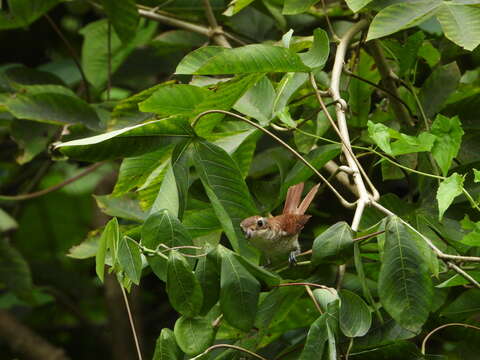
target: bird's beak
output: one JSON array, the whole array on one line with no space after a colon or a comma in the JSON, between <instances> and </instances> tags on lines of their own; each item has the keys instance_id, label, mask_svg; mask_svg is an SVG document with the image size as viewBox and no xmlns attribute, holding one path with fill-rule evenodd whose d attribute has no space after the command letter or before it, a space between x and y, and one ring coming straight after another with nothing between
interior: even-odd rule
<instances>
[{"instance_id":1,"label":"bird's beak","mask_svg":"<svg viewBox=\"0 0 480 360\"><path fill-rule=\"evenodd\" d=\"M250 239L251 238L253 234L252 230L248 229L247 229L245 230L244 231L244 232L246 239Z\"/></svg>"}]
</instances>

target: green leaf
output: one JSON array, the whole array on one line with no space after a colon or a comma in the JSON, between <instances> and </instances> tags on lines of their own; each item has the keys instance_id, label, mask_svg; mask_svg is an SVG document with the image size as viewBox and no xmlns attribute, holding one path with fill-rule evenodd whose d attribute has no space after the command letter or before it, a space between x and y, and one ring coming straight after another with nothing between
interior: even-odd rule
<instances>
[{"instance_id":1,"label":"green leaf","mask_svg":"<svg viewBox=\"0 0 480 360\"><path fill-rule=\"evenodd\" d=\"M237 328L245 331L249 331L253 325L257 311L260 289L260 284L241 264L232 253L228 252L222 254L221 276L220 305L226 321L230 324Z\"/></svg>"},{"instance_id":2,"label":"green leaf","mask_svg":"<svg viewBox=\"0 0 480 360\"><path fill-rule=\"evenodd\" d=\"M29 300L31 299L33 287L31 272L27 262L25 260L21 253L8 243L6 240L0 239L0 282L6 285L7 289L13 292L17 296L22 299Z\"/></svg>"},{"instance_id":3,"label":"green leaf","mask_svg":"<svg viewBox=\"0 0 480 360\"><path fill-rule=\"evenodd\" d=\"M171 115L184 114L189 115L194 111L196 106L202 102L210 93L207 89L191 85L183 84L172 84L160 88L144 101L139 104L140 111L151 112L161 115Z\"/></svg>"},{"instance_id":4,"label":"green leaf","mask_svg":"<svg viewBox=\"0 0 480 360\"><path fill-rule=\"evenodd\" d=\"M346 2L348 6L353 12L357 12L370 3L373 0L346 0Z\"/></svg>"},{"instance_id":5,"label":"green leaf","mask_svg":"<svg viewBox=\"0 0 480 360\"><path fill-rule=\"evenodd\" d=\"M23 86L20 92L9 98L5 104L10 112L17 118L37 121L46 123L62 125L69 124L82 124L93 129L98 129L100 125L100 121L94 109L83 100L77 97L70 89L55 85L30 85L28 86Z\"/></svg>"},{"instance_id":6,"label":"green leaf","mask_svg":"<svg viewBox=\"0 0 480 360\"><path fill-rule=\"evenodd\" d=\"M444 1L436 15L444 31L446 37L458 45L467 50L472 51L480 44L480 7L458 4L451 2Z\"/></svg>"},{"instance_id":7,"label":"green leaf","mask_svg":"<svg viewBox=\"0 0 480 360\"><path fill-rule=\"evenodd\" d=\"M474 169L473 168L474 176L474 181L475 183L479 183L480 181L480 170Z\"/></svg>"},{"instance_id":8,"label":"green leaf","mask_svg":"<svg viewBox=\"0 0 480 360\"><path fill-rule=\"evenodd\" d=\"M314 173L306 165L299 161L297 161L286 176L281 186L279 199L283 199L287 192L290 186L303 182L310 178ZM311 163L309 164L318 169L322 168L328 161L336 157L340 152L340 146L336 144L330 144L317 147L304 157Z\"/></svg>"},{"instance_id":9,"label":"green leaf","mask_svg":"<svg viewBox=\"0 0 480 360\"><path fill-rule=\"evenodd\" d=\"M236 253L232 253L236 258L252 275L263 283L264 283L269 287L274 287L280 284L281 281L281 277L275 273L269 271L264 268L253 263L247 259Z\"/></svg>"},{"instance_id":10,"label":"green leaf","mask_svg":"<svg viewBox=\"0 0 480 360\"><path fill-rule=\"evenodd\" d=\"M287 105L290 100L296 91L307 81L308 77L307 73L295 73L291 72L284 75L282 79L279 83L276 89L277 94L274 100L273 107L273 113L274 115L278 112L283 110Z\"/></svg>"},{"instance_id":11,"label":"green leaf","mask_svg":"<svg viewBox=\"0 0 480 360\"><path fill-rule=\"evenodd\" d=\"M325 352L325 344L328 340L327 319L328 314L324 313L316 320L312 324L309 329L305 345L299 359L300 360L322 359Z\"/></svg>"},{"instance_id":12,"label":"green leaf","mask_svg":"<svg viewBox=\"0 0 480 360\"><path fill-rule=\"evenodd\" d=\"M444 288L457 286L461 286L465 285L470 284L470 281L466 279L461 275L457 274L437 285L434 287L440 288ZM466 272L476 280L479 281L480 279L480 270L470 270Z\"/></svg>"},{"instance_id":13,"label":"green leaf","mask_svg":"<svg viewBox=\"0 0 480 360\"><path fill-rule=\"evenodd\" d=\"M99 279L103 282L104 278L105 264L105 260L106 254L108 249L114 249L114 244L118 244L120 235L119 230L118 222L116 218L112 218L106 225L99 240L96 256L96 272ZM111 257L115 260L115 255Z\"/></svg>"},{"instance_id":14,"label":"green leaf","mask_svg":"<svg viewBox=\"0 0 480 360\"><path fill-rule=\"evenodd\" d=\"M166 209L173 216L178 217L179 211L179 196L175 177L172 165L169 164L158 193L156 198L150 210L150 214L156 212L162 209Z\"/></svg>"},{"instance_id":15,"label":"green leaf","mask_svg":"<svg viewBox=\"0 0 480 360\"><path fill-rule=\"evenodd\" d=\"M214 209L231 244L234 250L241 253L239 254L252 256L252 251L243 239L244 237L239 225L241 221L247 217L257 213L255 205L251 197L238 167L228 154L221 148L205 141L197 141L193 144L195 150L193 155L194 163L200 178Z\"/></svg>"},{"instance_id":16,"label":"green leaf","mask_svg":"<svg viewBox=\"0 0 480 360\"><path fill-rule=\"evenodd\" d=\"M428 267L418 249L415 241L407 228L395 216L388 219L386 227L384 251L379 276L378 288L380 300L386 311L403 327L417 333L428 318L434 294Z\"/></svg>"},{"instance_id":17,"label":"green leaf","mask_svg":"<svg viewBox=\"0 0 480 360\"><path fill-rule=\"evenodd\" d=\"M0 29L11 29L28 26L43 15L60 2L60 0L9 0L10 14L3 11L0 12Z\"/></svg>"},{"instance_id":18,"label":"green leaf","mask_svg":"<svg viewBox=\"0 0 480 360\"><path fill-rule=\"evenodd\" d=\"M199 257L195 270L195 275L201 287L203 294L203 304L199 314L206 314L217 302L219 298L220 290L220 270L215 261L211 257L207 256Z\"/></svg>"},{"instance_id":19,"label":"green leaf","mask_svg":"<svg viewBox=\"0 0 480 360\"><path fill-rule=\"evenodd\" d=\"M178 360L182 359L182 354L176 342L174 332L167 328L162 329L160 334L156 341L155 349L153 357L153 360Z\"/></svg>"},{"instance_id":20,"label":"green leaf","mask_svg":"<svg viewBox=\"0 0 480 360\"><path fill-rule=\"evenodd\" d=\"M439 212L439 221L441 221L445 212L450 206L456 197L462 194L463 188L464 177L456 173L454 173L440 183L436 196L438 204Z\"/></svg>"},{"instance_id":21,"label":"green leaf","mask_svg":"<svg viewBox=\"0 0 480 360\"><path fill-rule=\"evenodd\" d=\"M246 75L236 76L227 82L219 83L214 91L199 104L196 107L193 115L196 116L205 111L214 109L221 110L230 110L238 100L246 91L257 83L264 75L262 74L252 74ZM226 116L222 114L209 114L201 117L196 124L195 129L200 136L206 136L210 135L217 124Z\"/></svg>"},{"instance_id":22,"label":"green leaf","mask_svg":"<svg viewBox=\"0 0 480 360\"><path fill-rule=\"evenodd\" d=\"M124 219L140 222L144 221L147 216L147 213L143 212L139 206L137 199L135 198L133 194L126 194L120 197L114 197L111 195L94 195L98 207L106 214L112 216L118 217Z\"/></svg>"},{"instance_id":23,"label":"green leaf","mask_svg":"<svg viewBox=\"0 0 480 360\"><path fill-rule=\"evenodd\" d=\"M433 146L436 137L431 134L426 132L422 132L416 137L403 134L399 134L399 139L391 144L392 154L395 156L405 154L415 153L419 152L430 151Z\"/></svg>"},{"instance_id":24,"label":"green leaf","mask_svg":"<svg viewBox=\"0 0 480 360\"><path fill-rule=\"evenodd\" d=\"M167 210L162 210L150 215L144 223L141 231L142 245L153 250L163 250L166 248L160 245L164 245L168 248L179 246L189 246L193 245L192 239L187 231L177 218L169 214ZM167 275L167 262L163 257L157 256L148 256L147 260L153 271L160 279L165 280ZM192 249L182 249L182 253L188 254L192 254Z\"/></svg>"},{"instance_id":25,"label":"green leaf","mask_svg":"<svg viewBox=\"0 0 480 360\"><path fill-rule=\"evenodd\" d=\"M192 317L200 313L203 302L203 296L202 289L199 282L193 273L189 264L185 257L175 250L171 250L168 258L167 277L167 286L166 288L170 303L174 309L183 315L188 317Z\"/></svg>"},{"instance_id":26,"label":"green leaf","mask_svg":"<svg viewBox=\"0 0 480 360\"><path fill-rule=\"evenodd\" d=\"M374 18L370 25L367 37L367 41L389 35L401 30L412 27L421 23L434 15L437 10L442 4L442 2L435 0L425 0L413 2L393 4L382 9Z\"/></svg>"},{"instance_id":27,"label":"green leaf","mask_svg":"<svg viewBox=\"0 0 480 360\"><path fill-rule=\"evenodd\" d=\"M282 12L282 14L287 15L293 15L300 14L309 10L312 6L313 5L319 1L317 0L285 0Z\"/></svg>"},{"instance_id":28,"label":"green leaf","mask_svg":"<svg viewBox=\"0 0 480 360\"><path fill-rule=\"evenodd\" d=\"M367 125L371 106L371 96L374 90L372 86L356 78L351 78L349 86L349 107L351 110L353 116L349 120L349 125L363 127ZM363 50L360 53L356 74L374 83L378 83L380 79L380 75L376 68L375 68L373 59Z\"/></svg>"},{"instance_id":29,"label":"green leaf","mask_svg":"<svg viewBox=\"0 0 480 360\"><path fill-rule=\"evenodd\" d=\"M370 310L367 305L363 300L363 299L354 293L347 290L341 290L339 293L341 303L339 315L339 319L340 327L344 335L348 337L357 337L364 336L368 331L370 329L372 320Z\"/></svg>"},{"instance_id":30,"label":"green leaf","mask_svg":"<svg viewBox=\"0 0 480 360\"><path fill-rule=\"evenodd\" d=\"M233 107L236 110L245 115L255 119L263 126L267 125L270 121L272 116L274 99L275 97L275 91L270 80L265 75L237 101Z\"/></svg>"},{"instance_id":31,"label":"green leaf","mask_svg":"<svg viewBox=\"0 0 480 360\"><path fill-rule=\"evenodd\" d=\"M192 69L196 67L189 64L198 61L198 56L194 52L188 55L181 61L176 70L176 74L218 75L227 74L242 74L255 73L278 72L306 72L311 70L303 64L299 56L291 50L281 47L271 45L259 44L252 44L232 49L225 49L222 51L214 50L217 54L206 59L203 58L204 62L200 67L192 71Z\"/></svg>"},{"instance_id":32,"label":"green leaf","mask_svg":"<svg viewBox=\"0 0 480 360\"><path fill-rule=\"evenodd\" d=\"M127 236L124 236L120 241L118 245L118 252L117 257L120 267L134 284L139 284L142 272L142 262L141 253L137 243L134 240Z\"/></svg>"},{"instance_id":33,"label":"green leaf","mask_svg":"<svg viewBox=\"0 0 480 360\"><path fill-rule=\"evenodd\" d=\"M312 248L312 265L317 265L326 262L332 262L342 264L349 258L353 256L353 250L352 231L350 227L347 223L342 221L331 226L315 239Z\"/></svg>"},{"instance_id":34,"label":"green leaf","mask_svg":"<svg viewBox=\"0 0 480 360\"><path fill-rule=\"evenodd\" d=\"M327 32L320 28L316 28L313 33L314 38L312 46L307 52L299 55L304 64L311 68L320 70L325 64L328 59L329 55L330 47L330 43L329 38Z\"/></svg>"},{"instance_id":35,"label":"green leaf","mask_svg":"<svg viewBox=\"0 0 480 360\"><path fill-rule=\"evenodd\" d=\"M214 340L215 332L214 328L211 326L211 322L204 318L189 318L182 316L175 322L174 331L176 341L181 350L187 354L193 356L199 354L210 346Z\"/></svg>"},{"instance_id":36,"label":"green leaf","mask_svg":"<svg viewBox=\"0 0 480 360\"><path fill-rule=\"evenodd\" d=\"M76 259L85 259L95 257L98 249L99 241L100 236L88 236L84 241L77 245L71 247L66 255L67 256Z\"/></svg>"},{"instance_id":37,"label":"green leaf","mask_svg":"<svg viewBox=\"0 0 480 360\"><path fill-rule=\"evenodd\" d=\"M368 126L368 135L385 153L390 154L392 153L392 148L391 150L390 142L392 134L391 134L393 130L382 124L378 123L374 123L369 120L367 124Z\"/></svg>"},{"instance_id":38,"label":"green leaf","mask_svg":"<svg viewBox=\"0 0 480 360\"><path fill-rule=\"evenodd\" d=\"M255 0L231 0L227 8L222 14L226 16L230 16L234 15L247 6Z\"/></svg>"},{"instance_id":39,"label":"green leaf","mask_svg":"<svg viewBox=\"0 0 480 360\"><path fill-rule=\"evenodd\" d=\"M132 157L124 159L120 167L118 178L113 191L112 195L119 196L126 193L131 190L136 188L140 190L143 187L148 187L153 179L165 168L168 159L170 159L173 146L166 146L156 150L136 157Z\"/></svg>"},{"instance_id":40,"label":"green leaf","mask_svg":"<svg viewBox=\"0 0 480 360\"><path fill-rule=\"evenodd\" d=\"M208 46L204 47L201 47L197 49L190 53L181 60L177 67L175 71L178 74L192 74L196 72L200 68L208 61L215 56L224 52L226 48L218 46Z\"/></svg>"},{"instance_id":41,"label":"green leaf","mask_svg":"<svg viewBox=\"0 0 480 360\"><path fill-rule=\"evenodd\" d=\"M457 321L465 319L477 313L480 309L480 292L476 289L469 289L460 294L454 301L441 310L440 315L453 319Z\"/></svg>"},{"instance_id":42,"label":"green leaf","mask_svg":"<svg viewBox=\"0 0 480 360\"><path fill-rule=\"evenodd\" d=\"M436 118L431 127L431 133L437 137L432 148L432 154L440 168L444 176L446 176L451 166L453 160L457 155L460 148L462 137L464 133L460 120L457 116L449 118L439 114Z\"/></svg>"},{"instance_id":43,"label":"green leaf","mask_svg":"<svg viewBox=\"0 0 480 360\"><path fill-rule=\"evenodd\" d=\"M204 236L216 232L221 231L221 225L212 207L198 209L185 211L183 222L184 225L193 238Z\"/></svg>"},{"instance_id":44,"label":"green leaf","mask_svg":"<svg viewBox=\"0 0 480 360\"><path fill-rule=\"evenodd\" d=\"M123 43L127 43L135 37L139 20L139 15L136 6L135 0L124 0L120 1L114 0L102 0L104 9L116 32Z\"/></svg>"},{"instance_id":45,"label":"green leaf","mask_svg":"<svg viewBox=\"0 0 480 360\"><path fill-rule=\"evenodd\" d=\"M461 76L460 71L456 63L454 62L449 64L437 67L431 74L424 83L418 95L424 110L427 117L432 117L441 110L448 97L457 89Z\"/></svg>"},{"instance_id":46,"label":"green leaf","mask_svg":"<svg viewBox=\"0 0 480 360\"><path fill-rule=\"evenodd\" d=\"M285 287L278 287L268 292L259 305L255 322L255 326L261 329L266 329L271 328L280 323L289 316L289 312L295 305L298 300L304 293L304 288L293 286L287 286Z\"/></svg>"},{"instance_id":47,"label":"green leaf","mask_svg":"<svg viewBox=\"0 0 480 360\"><path fill-rule=\"evenodd\" d=\"M176 143L186 138L195 137L194 133L186 119L182 118L166 118L168 119L156 120L90 137L57 144L54 149L59 151L63 154L75 159L89 161L98 161L115 158L136 156L150 152L172 143Z\"/></svg>"},{"instance_id":48,"label":"green leaf","mask_svg":"<svg viewBox=\"0 0 480 360\"><path fill-rule=\"evenodd\" d=\"M18 228L18 225L14 218L10 216L7 212L0 208L0 233L16 229Z\"/></svg>"},{"instance_id":49,"label":"green leaf","mask_svg":"<svg viewBox=\"0 0 480 360\"><path fill-rule=\"evenodd\" d=\"M88 81L97 88L101 88L106 85L109 74L109 56L107 44L108 36L108 21L103 19L89 24L79 31L85 37L82 48L82 66ZM147 22L141 21L135 32L135 36L132 41L125 44L121 42L115 31L111 31L111 73L114 74L133 51L138 46L144 45L149 42L156 30L156 22Z\"/></svg>"}]
</instances>

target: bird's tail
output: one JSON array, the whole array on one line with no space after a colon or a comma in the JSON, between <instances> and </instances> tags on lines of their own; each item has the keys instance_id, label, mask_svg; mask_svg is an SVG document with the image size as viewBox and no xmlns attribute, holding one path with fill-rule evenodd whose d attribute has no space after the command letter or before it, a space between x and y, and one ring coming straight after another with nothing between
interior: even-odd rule
<instances>
[{"instance_id":1,"label":"bird's tail","mask_svg":"<svg viewBox=\"0 0 480 360\"><path fill-rule=\"evenodd\" d=\"M314 198L319 188L320 184L315 185L308 193L300 204L300 201L304 186L303 182L290 187L289 188L287 194L283 211L283 214L296 214L303 215L306 211L310 205Z\"/></svg>"}]
</instances>

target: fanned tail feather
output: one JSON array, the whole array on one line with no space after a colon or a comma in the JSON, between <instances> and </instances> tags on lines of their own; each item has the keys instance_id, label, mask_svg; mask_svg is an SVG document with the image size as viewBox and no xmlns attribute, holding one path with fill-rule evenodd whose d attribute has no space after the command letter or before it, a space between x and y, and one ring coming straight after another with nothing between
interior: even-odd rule
<instances>
[{"instance_id":1,"label":"fanned tail feather","mask_svg":"<svg viewBox=\"0 0 480 360\"><path fill-rule=\"evenodd\" d=\"M300 203L301 197L303 190L304 186L303 182L289 187L286 197L285 203L283 211L283 214L289 214L296 213L298 207Z\"/></svg>"}]
</instances>

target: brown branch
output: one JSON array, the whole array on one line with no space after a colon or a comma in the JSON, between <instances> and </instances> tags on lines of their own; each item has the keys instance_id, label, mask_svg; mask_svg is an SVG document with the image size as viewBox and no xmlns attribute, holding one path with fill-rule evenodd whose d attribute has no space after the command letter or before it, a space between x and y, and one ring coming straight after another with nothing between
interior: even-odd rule
<instances>
[{"instance_id":1,"label":"brown branch","mask_svg":"<svg viewBox=\"0 0 480 360\"><path fill-rule=\"evenodd\" d=\"M212 350L220 348L229 348L243 352L244 352L258 359L263 360L267 360L267 359L251 351L235 345L225 344L218 344L211 346L205 350L205 351L198 355L190 359L193 360L199 359L201 358Z\"/></svg>"},{"instance_id":2,"label":"brown branch","mask_svg":"<svg viewBox=\"0 0 480 360\"><path fill-rule=\"evenodd\" d=\"M444 328L452 326L461 326L478 330L480 330L480 327L475 326L473 325L462 323L449 323L440 326L429 332L422 342L421 351L422 354L425 355L425 352L426 344L429 338L436 332Z\"/></svg>"},{"instance_id":3,"label":"brown branch","mask_svg":"<svg viewBox=\"0 0 480 360\"><path fill-rule=\"evenodd\" d=\"M6 310L0 309L0 335L14 352L19 354L23 357L36 360L67 360L69 359L64 350L53 345L45 340L32 330L18 321L17 319Z\"/></svg>"},{"instance_id":4,"label":"brown branch","mask_svg":"<svg viewBox=\"0 0 480 360\"><path fill-rule=\"evenodd\" d=\"M213 38L214 42L223 47L228 48L232 47L224 35L222 28L218 24L209 0L203 0L206 16L211 28L211 35Z\"/></svg>"},{"instance_id":5,"label":"brown branch","mask_svg":"<svg viewBox=\"0 0 480 360\"><path fill-rule=\"evenodd\" d=\"M36 192L11 196L5 195L0 195L0 201L19 201L28 200L42 196L59 189L76 181L94 171L106 162L99 162L87 168L83 171L75 176L60 183L49 188L41 190Z\"/></svg>"}]
</instances>

